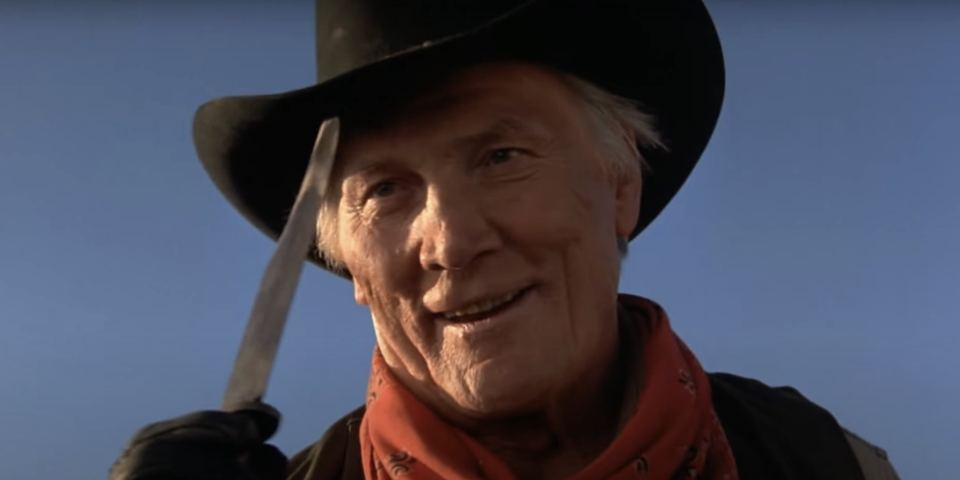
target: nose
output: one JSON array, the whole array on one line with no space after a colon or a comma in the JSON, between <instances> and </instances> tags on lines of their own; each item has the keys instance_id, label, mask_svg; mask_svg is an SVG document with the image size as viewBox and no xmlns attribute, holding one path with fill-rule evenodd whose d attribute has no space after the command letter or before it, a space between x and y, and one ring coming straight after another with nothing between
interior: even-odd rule
<instances>
[{"instance_id":1,"label":"nose","mask_svg":"<svg viewBox=\"0 0 960 480\"><path fill-rule=\"evenodd\" d=\"M458 188L429 188L425 206L418 218L415 227L420 237L420 262L423 269L430 271L457 270L468 268L480 258L498 249L502 243L501 237L484 208L480 197L482 193L473 188L462 186Z\"/></svg>"}]
</instances>

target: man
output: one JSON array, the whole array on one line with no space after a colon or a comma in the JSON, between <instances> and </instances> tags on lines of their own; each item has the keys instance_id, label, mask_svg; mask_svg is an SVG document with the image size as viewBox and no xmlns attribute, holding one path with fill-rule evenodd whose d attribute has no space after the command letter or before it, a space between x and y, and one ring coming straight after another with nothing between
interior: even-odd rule
<instances>
[{"instance_id":1,"label":"man","mask_svg":"<svg viewBox=\"0 0 960 480\"><path fill-rule=\"evenodd\" d=\"M369 307L377 338L366 404L332 426L323 439L289 460L264 441L270 437L245 413L200 412L147 427L133 439L110 473L113 480L170 479L278 480L377 479L620 479L870 479L897 478L883 452L840 427L831 415L788 388L775 388L729 374L707 374L671 328L666 313L652 300L618 293L621 262L629 241L651 222L682 184L705 147L720 111L724 68L714 27L699 0L566 0L462 2L343 0L317 3L319 85L279 96L224 99L209 103L198 111L195 134L201 160L225 195L258 227L276 237L297 189L314 131L323 119L338 115L344 127L320 220L315 261L353 282L356 302Z\"/></svg>"}]
</instances>

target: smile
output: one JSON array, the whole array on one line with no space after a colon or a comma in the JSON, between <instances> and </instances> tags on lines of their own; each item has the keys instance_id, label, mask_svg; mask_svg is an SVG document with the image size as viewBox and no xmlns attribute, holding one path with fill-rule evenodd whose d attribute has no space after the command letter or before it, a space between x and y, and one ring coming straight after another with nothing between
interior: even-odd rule
<instances>
[{"instance_id":1,"label":"smile","mask_svg":"<svg viewBox=\"0 0 960 480\"><path fill-rule=\"evenodd\" d=\"M527 290L523 289L496 298L475 303L464 308L442 313L442 315L445 319L455 321L467 321L479 319L489 315L513 302Z\"/></svg>"}]
</instances>

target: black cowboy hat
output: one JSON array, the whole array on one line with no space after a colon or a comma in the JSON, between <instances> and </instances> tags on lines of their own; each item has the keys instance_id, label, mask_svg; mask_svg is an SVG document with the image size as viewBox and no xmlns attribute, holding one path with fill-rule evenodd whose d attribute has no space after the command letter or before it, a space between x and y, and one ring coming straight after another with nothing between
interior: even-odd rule
<instances>
[{"instance_id":1,"label":"black cowboy hat","mask_svg":"<svg viewBox=\"0 0 960 480\"><path fill-rule=\"evenodd\" d=\"M299 189L318 129L324 119L345 114L361 103L368 104L391 92L398 78L487 61L516 60L533 62L576 75L617 95L639 101L655 118L667 149L643 152L651 168L645 176L639 221L631 239L649 225L681 187L705 149L718 119L724 92L724 64L719 38L702 0L316 0L316 46L318 83L303 89L272 95L226 97L207 102L196 111L193 128L194 142L202 164L225 197L256 227L276 240L280 234ZM311 259L326 268L319 252L314 252Z\"/></svg>"}]
</instances>

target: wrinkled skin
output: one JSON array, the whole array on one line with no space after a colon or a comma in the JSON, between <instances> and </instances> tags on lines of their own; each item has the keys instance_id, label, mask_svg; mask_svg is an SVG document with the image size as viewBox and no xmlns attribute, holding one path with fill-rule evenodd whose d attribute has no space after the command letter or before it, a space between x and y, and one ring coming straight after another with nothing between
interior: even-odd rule
<instances>
[{"instance_id":1,"label":"wrinkled skin","mask_svg":"<svg viewBox=\"0 0 960 480\"><path fill-rule=\"evenodd\" d=\"M630 234L637 219L641 189L640 179L613 179L604 168L605 151L573 91L549 70L522 64L489 64L462 70L409 102L376 127L352 131L346 123L335 174L341 188L337 216L337 254L353 275L356 302L371 309L379 346L391 370L416 395L451 422L482 436L483 425L497 425L494 421L529 417L560 440L592 422L583 406L619 405L603 395L617 346L616 298L620 264L616 240ZM442 313L517 292L524 292L510 306L483 322L461 323L445 319Z\"/></svg>"}]
</instances>

